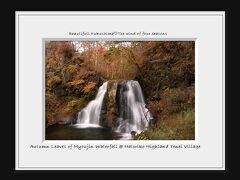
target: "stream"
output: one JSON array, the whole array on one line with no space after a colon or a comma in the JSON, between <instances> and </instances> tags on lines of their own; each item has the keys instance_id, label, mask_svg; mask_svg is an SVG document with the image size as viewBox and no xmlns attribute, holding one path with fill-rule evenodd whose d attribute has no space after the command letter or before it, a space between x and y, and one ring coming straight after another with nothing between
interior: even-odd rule
<instances>
[{"instance_id":1,"label":"stream","mask_svg":"<svg viewBox=\"0 0 240 180\"><path fill-rule=\"evenodd\" d=\"M119 133L115 132L110 128L106 128L98 126L88 126L82 125L84 126L79 125L75 124L77 125L53 125L47 128L46 131L46 140L131 140L131 134L125 133Z\"/></svg>"}]
</instances>

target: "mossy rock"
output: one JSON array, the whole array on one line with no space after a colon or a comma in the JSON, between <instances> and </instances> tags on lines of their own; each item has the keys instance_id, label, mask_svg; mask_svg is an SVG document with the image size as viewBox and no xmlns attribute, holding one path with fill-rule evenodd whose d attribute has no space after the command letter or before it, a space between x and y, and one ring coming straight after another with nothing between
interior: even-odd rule
<instances>
[{"instance_id":1,"label":"mossy rock","mask_svg":"<svg viewBox=\"0 0 240 180\"><path fill-rule=\"evenodd\" d=\"M131 132L131 133L133 140L149 140L149 138L145 132L143 130L142 132L138 134L134 131Z\"/></svg>"}]
</instances>

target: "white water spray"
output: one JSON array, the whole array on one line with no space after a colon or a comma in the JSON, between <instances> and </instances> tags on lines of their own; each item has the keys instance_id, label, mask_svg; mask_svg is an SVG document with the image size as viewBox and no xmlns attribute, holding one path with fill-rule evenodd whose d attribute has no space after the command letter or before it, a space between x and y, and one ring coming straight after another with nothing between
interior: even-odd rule
<instances>
[{"instance_id":1,"label":"white water spray","mask_svg":"<svg viewBox=\"0 0 240 180\"><path fill-rule=\"evenodd\" d=\"M99 89L95 99L89 102L87 106L81 110L78 114L78 118L77 123L82 124L94 124L99 125L99 121L100 119L102 106L104 97L107 91L107 86L108 82L105 82Z\"/></svg>"},{"instance_id":2,"label":"white water spray","mask_svg":"<svg viewBox=\"0 0 240 180\"><path fill-rule=\"evenodd\" d=\"M129 133L133 131L139 133L144 130L148 126L151 119L152 118L150 113L146 107L144 106L146 106L144 98L141 87L137 81L130 80L125 82L120 85L118 95L119 93L118 100L118 109L120 113L120 117L117 120L117 125L115 131L123 133Z\"/></svg>"}]
</instances>

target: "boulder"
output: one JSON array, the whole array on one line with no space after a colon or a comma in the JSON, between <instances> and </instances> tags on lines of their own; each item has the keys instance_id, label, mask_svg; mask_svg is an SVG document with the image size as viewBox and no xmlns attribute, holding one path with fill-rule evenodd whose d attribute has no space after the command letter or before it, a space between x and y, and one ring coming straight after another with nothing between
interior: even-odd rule
<instances>
[{"instance_id":1,"label":"boulder","mask_svg":"<svg viewBox=\"0 0 240 180\"><path fill-rule=\"evenodd\" d=\"M54 117L54 122L55 120L56 124L63 125L73 124L75 123L77 118L77 114L73 113L75 114L59 114Z\"/></svg>"}]
</instances>

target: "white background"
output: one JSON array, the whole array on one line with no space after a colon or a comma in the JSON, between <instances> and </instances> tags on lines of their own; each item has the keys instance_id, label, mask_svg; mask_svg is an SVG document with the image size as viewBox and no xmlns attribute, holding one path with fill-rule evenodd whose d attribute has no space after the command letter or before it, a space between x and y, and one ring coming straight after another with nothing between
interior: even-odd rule
<instances>
[{"instance_id":1,"label":"white background","mask_svg":"<svg viewBox=\"0 0 240 180\"><path fill-rule=\"evenodd\" d=\"M224 27L224 12L144 12L134 12L121 13L107 12L88 12L84 13L74 12L41 12L16 12L16 19L16 127L16 169L20 170L39 169L158 169L224 169L225 167L224 107ZM44 118L43 109L44 104L43 99L44 88L43 75L44 77L43 49L42 42L43 38L83 38L80 36L69 36L69 32L82 32L80 31L109 32L115 31L132 32L136 31L155 32L167 32L167 36L147 36L144 38L152 38L161 40L181 38L186 39L196 39L196 141L53 141L43 141ZM62 145L71 143L80 145L93 144L194 144L201 145L201 148L197 150L193 149L122 149L108 150L110 149L92 150L46 149L31 149L29 145L49 145L53 144ZM89 36L86 38L120 38L120 37L100 36ZM134 36L120 36L123 38L137 38Z\"/></svg>"}]
</instances>

